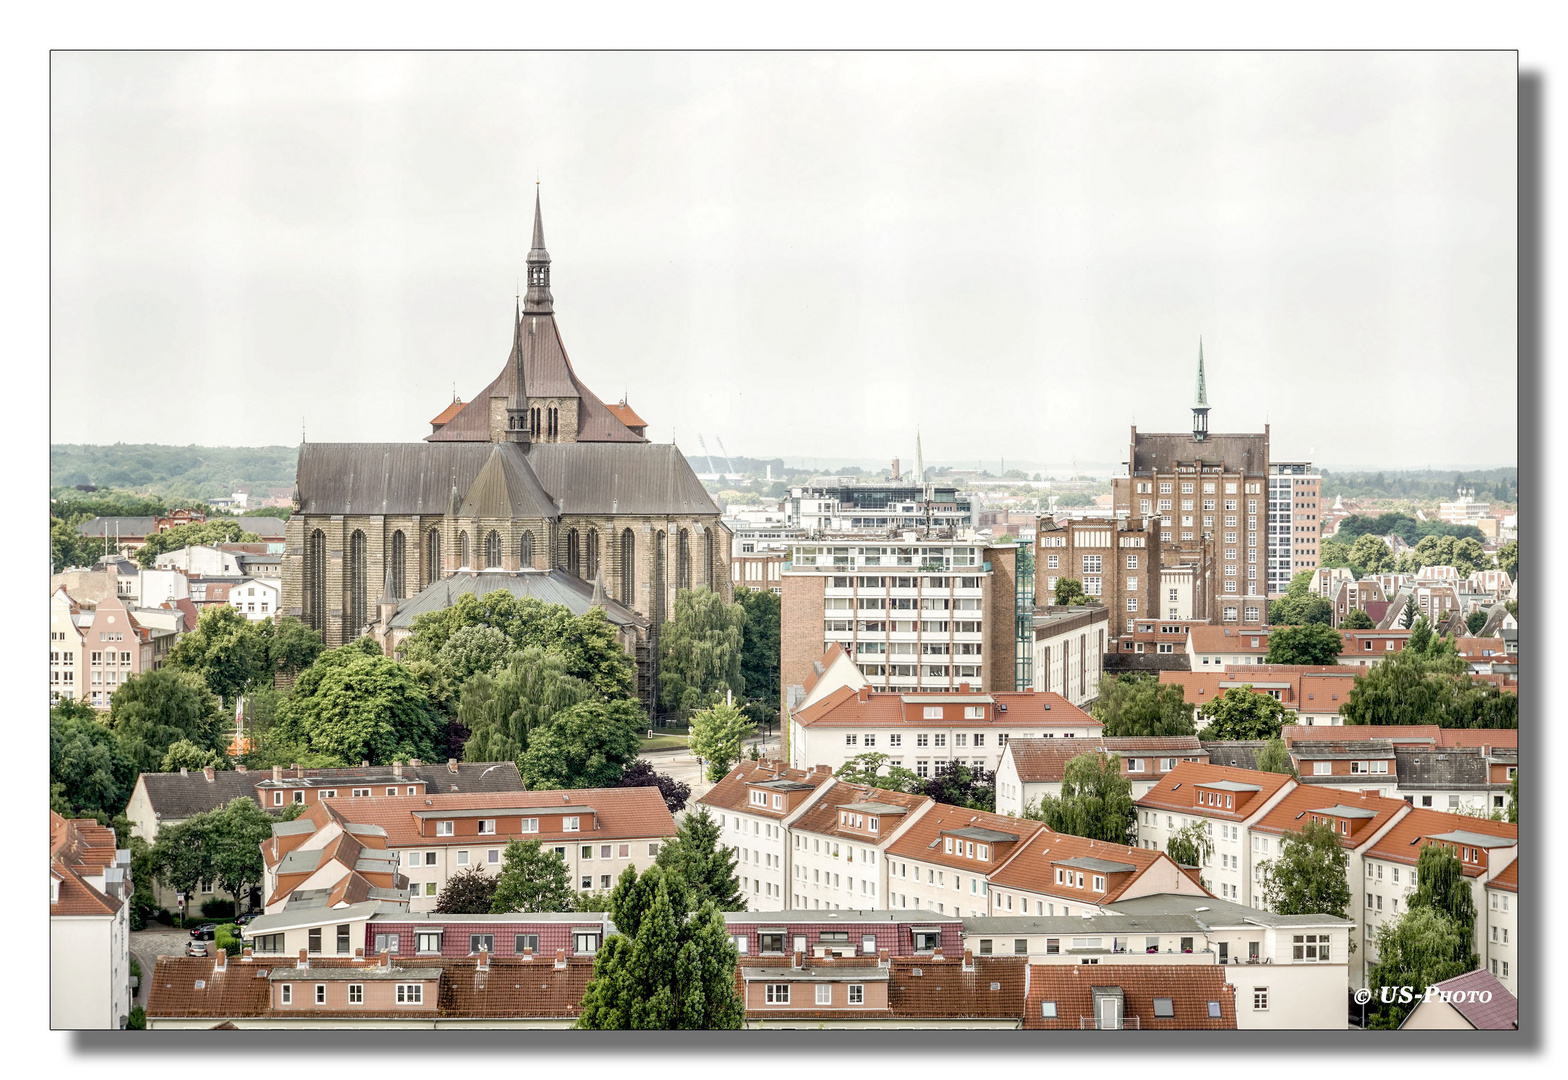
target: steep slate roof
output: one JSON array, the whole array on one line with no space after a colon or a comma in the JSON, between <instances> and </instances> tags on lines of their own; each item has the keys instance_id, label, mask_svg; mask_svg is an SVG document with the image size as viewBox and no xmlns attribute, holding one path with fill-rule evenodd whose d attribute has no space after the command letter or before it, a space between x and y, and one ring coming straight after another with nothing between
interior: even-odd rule
<instances>
[{"instance_id":1,"label":"steep slate roof","mask_svg":"<svg viewBox=\"0 0 1568 1080\"><path fill-rule=\"evenodd\" d=\"M1234 988L1226 984L1227 969L1216 966L1187 964L1109 965L1093 966L1050 964L1033 966L1029 972L1030 986L1024 1014L1025 1029L1079 1029L1082 1018L1095 1016L1094 988L1112 986L1121 990L1123 1021L1136 1015L1140 1030L1233 1029L1237 1027ZM1171 1017L1155 1016L1154 998L1169 998L1173 1004ZM1043 1017L1042 1005L1054 1001L1056 1017ZM1211 1017L1208 1002L1218 1002L1220 1016Z\"/></svg>"},{"instance_id":2,"label":"steep slate roof","mask_svg":"<svg viewBox=\"0 0 1568 1080\"><path fill-rule=\"evenodd\" d=\"M961 954L950 957L890 957L888 994L890 1009L895 1016L906 1018L965 1018L1018 1019L1023 1011L1026 970L1026 959L1019 957L973 957L972 970L965 970Z\"/></svg>"},{"instance_id":3,"label":"steep slate roof","mask_svg":"<svg viewBox=\"0 0 1568 1080\"><path fill-rule=\"evenodd\" d=\"M447 609L461 596L469 593L479 596L504 589L517 597L529 596L546 603L563 605L574 615L585 614L593 605L593 585L560 568L548 570L492 571L454 574L432 583L413 596L399 602L390 624L394 628L411 628L418 615ZM647 620L608 596L601 605L608 620L617 627L644 625Z\"/></svg>"},{"instance_id":4,"label":"steep slate roof","mask_svg":"<svg viewBox=\"0 0 1568 1080\"><path fill-rule=\"evenodd\" d=\"M1439 992L1432 1000L1442 1000L1441 993L1454 995L1446 1003L1466 1020L1474 1030L1518 1030L1518 1014L1517 999L1486 968L1482 967L1462 975L1434 984L1433 989ZM1472 1000L1481 995L1476 992L1485 992L1487 1001Z\"/></svg>"},{"instance_id":5,"label":"steep slate roof","mask_svg":"<svg viewBox=\"0 0 1568 1080\"><path fill-rule=\"evenodd\" d=\"M156 518L149 516L129 516L125 517L96 517L83 522L77 526L77 530L81 535L99 537L106 535L126 537L144 537L152 534L156 527Z\"/></svg>"},{"instance_id":6,"label":"steep slate roof","mask_svg":"<svg viewBox=\"0 0 1568 1080\"><path fill-rule=\"evenodd\" d=\"M526 451L516 443L496 443L466 494L459 509L459 516L491 518L552 517L556 514L556 505L529 466Z\"/></svg>"},{"instance_id":7,"label":"steep slate roof","mask_svg":"<svg viewBox=\"0 0 1568 1080\"><path fill-rule=\"evenodd\" d=\"M1242 769L1255 770L1257 757L1266 743L1260 740L1244 741L1205 741L1201 744L1207 752L1209 763Z\"/></svg>"},{"instance_id":8,"label":"steep slate roof","mask_svg":"<svg viewBox=\"0 0 1568 1080\"><path fill-rule=\"evenodd\" d=\"M1227 471L1256 475L1266 474L1268 464L1267 437L1262 434L1210 434L1202 441L1195 440L1190 433L1149 433L1135 432L1131 471L1136 474L1173 472L1176 463L1198 461L1223 464Z\"/></svg>"},{"instance_id":9,"label":"steep slate roof","mask_svg":"<svg viewBox=\"0 0 1568 1080\"><path fill-rule=\"evenodd\" d=\"M1008 743L1020 781L1024 783L1056 783L1062 780L1066 764L1075 757L1096 750L1120 755L1124 759L1131 756L1163 756L1208 758L1208 753L1194 736L1161 736L1157 737L1095 737L1067 740L1053 739L1011 739ZM1145 774L1128 774L1136 778Z\"/></svg>"},{"instance_id":10,"label":"steep slate roof","mask_svg":"<svg viewBox=\"0 0 1568 1080\"><path fill-rule=\"evenodd\" d=\"M632 443L575 443L535 444L529 451L529 461L544 487L560 502L562 514L601 515L718 515L718 507L674 444L648 443L638 438Z\"/></svg>"}]
</instances>

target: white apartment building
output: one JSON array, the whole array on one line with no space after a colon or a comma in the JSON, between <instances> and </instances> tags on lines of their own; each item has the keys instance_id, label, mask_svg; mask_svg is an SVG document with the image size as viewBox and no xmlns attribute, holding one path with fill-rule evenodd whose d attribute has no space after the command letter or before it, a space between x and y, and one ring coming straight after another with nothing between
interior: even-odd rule
<instances>
[{"instance_id":1,"label":"white apartment building","mask_svg":"<svg viewBox=\"0 0 1568 1080\"><path fill-rule=\"evenodd\" d=\"M229 604L253 622L273 621L280 609L282 582L277 579L253 578L229 587Z\"/></svg>"},{"instance_id":2,"label":"white apartment building","mask_svg":"<svg viewBox=\"0 0 1568 1080\"><path fill-rule=\"evenodd\" d=\"M1077 707L1084 708L1097 697L1110 628L1110 611L1105 605L1096 604L1079 607L1037 610L1033 616L1034 633L1031 684L1033 690L1056 693Z\"/></svg>"},{"instance_id":3,"label":"white apartment building","mask_svg":"<svg viewBox=\"0 0 1568 1080\"><path fill-rule=\"evenodd\" d=\"M50 811L50 1026L54 1029L123 1029L132 1009L129 940L129 903L133 887L130 875L131 851L117 848L114 831L90 819L70 820Z\"/></svg>"},{"instance_id":4,"label":"white apartment building","mask_svg":"<svg viewBox=\"0 0 1568 1080\"><path fill-rule=\"evenodd\" d=\"M1268 470L1268 567L1267 594L1272 597L1283 596L1294 574L1317 569L1319 560L1319 540L1321 533L1321 478L1307 462L1270 463Z\"/></svg>"},{"instance_id":5,"label":"white apartment building","mask_svg":"<svg viewBox=\"0 0 1568 1080\"><path fill-rule=\"evenodd\" d=\"M1481 953L1483 965L1517 998L1519 987L1518 958L1518 861L1516 857L1501 871L1493 875L1486 883L1487 902L1484 917L1487 923L1485 950Z\"/></svg>"},{"instance_id":6,"label":"white apartment building","mask_svg":"<svg viewBox=\"0 0 1568 1080\"><path fill-rule=\"evenodd\" d=\"M81 612L63 587L56 589L51 597L50 616L50 704L63 699L85 700L87 694L86 687L89 668L87 661L86 634L93 621L93 613Z\"/></svg>"},{"instance_id":7,"label":"white apartment building","mask_svg":"<svg viewBox=\"0 0 1568 1080\"><path fill-rule=\"evenodd\" d=\"M936 804L926 797L836 781L820 793L789 827L790 908L845 910L888 907L886 849Z\"/></svg>"},{"instance_id":8,"label":"white apartment building","mask_svg":"<svg viewBox=\"0 0 1568 1080\"><path fill-rule=\"evenodd\" d=\"M748 910L782 910L791 906L789 825L812 800L816 792L834 784L829 768L791 769L773 760L743 761L697 801L711 813L720 827L720 843L735 853L737 879Z\"/></svg>"}]
</instances>

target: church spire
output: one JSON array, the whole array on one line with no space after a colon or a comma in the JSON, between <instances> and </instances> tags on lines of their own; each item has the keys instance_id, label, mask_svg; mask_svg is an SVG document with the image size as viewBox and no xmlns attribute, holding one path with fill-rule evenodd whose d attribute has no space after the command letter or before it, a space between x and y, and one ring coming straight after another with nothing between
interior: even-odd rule
<instances>
[{"instance_id":1,"label":"church spire","mask_svg":"<svg viewBox=\"0 0 1568 1080\"><path fill-rule=\"evenodd\" d=\"M505 441L515 442L527 447L532 440L530 407L526 379L526 366L522 338L521 310L517 309L514 325L514 342L511 361L514 366L514 384L513 393L507 408L507 429L505 433Z\"/></svg>"},{"instance_id":2,"label":"church spire","mask_svg":"<svg viewBox=\"0 0 1568 1080\"><path fill-rule=\"evenodd\" d=\"M1200 334L1200 342L1195 399L1193 407L1193 438L1197 441L1202 441L1207 438L1208 430L1207 415L1209 408L1206 393L1202 340Z\"/></svg>"},{"instance_id":3,"label":"church spire","mask_svg":"<svg viewBox=\"0 0 1568 1080\"><path fill-rule=\"evenodd\" d=\"M549 272L550 258L545 247L542 226L542 217L538 189L536 183L536 200L531 250L527 254L527 266L529 285L525 298L527 302L522 312L533 315L551 314L553 309L549 283Z\"/></svg>"}]
</instances>

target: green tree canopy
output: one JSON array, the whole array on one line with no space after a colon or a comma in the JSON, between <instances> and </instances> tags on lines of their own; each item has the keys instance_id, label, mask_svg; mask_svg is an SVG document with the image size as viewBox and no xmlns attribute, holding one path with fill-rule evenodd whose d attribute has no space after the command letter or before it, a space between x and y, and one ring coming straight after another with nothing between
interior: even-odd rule
<instances>
[{"instance_id":1,"label":"green tree canopy","mask_svg":"<svg viewBox=\"0 0 1568 1080\"><path fill-rule=\"evenodd\" d=\"M470 866L453 874L439 893L434 911L443 914L491 914L500 878L487 873L480 866Z\"/></svg>"},{"instance_id":2,"label":"green tree canopy","mask_svg":"<svg viewBox=\"0 0 1568 1080\"><path fill-rule=\"evenodd\" d=\"M209 690L204 680L194 672L167 667L133 676L114 693L108 719L124 754L136 764L137 771L157 771L170 746L183 739L202 749L220 750L225 746L230 727L217 697Z\"/></svg>"},{"instance_id":3,"label":"green tree canopy","mask_svg":"<svg viewBox=\"0 0 1568 1080\"><path fill-rule=\"evenodd\" d=\"M545 851L538 840L521 841L513 840L507 845L492 902L491 911L495 913L563 911L574 910L574 895L565 861L553 851Z\"/></svg>"},{"instance_id":4,"label":"green tree canopy","mask_svg":"<svg viewBox=\"0 0 1568 1080\"><path fill-rule=\"evenodd\" d=\"M1412 998L1419 999L1427 987L1473 970L1471 946L1461 927L1439 908L1412 906L1399 920L1381 925L1376 936L1377 960L1367 970L1367 986L1372 996L1367 1012L1367 1028L1396 1029L1413 1008L1414 1001L1400 1001L1401 990L1408 987ZM1385 995L1395 999L1385 1004Z\"/></svg>"},{"instance_id":5,"label":"green tree canopy","mask_svg":"<svg viewBox=\"0 0 1568 1080\"><path fill-rule=\"evenodd\" d=\"M1340 629L1373 629L1376 625L1368 613L1360 608L1352 608L1347 612L1340 625Z\"/></svg>"},{"instance_id":6,"label":"green tree canopy","mask_svg":"<svg viewBox=\"0 0 1568 1080\"><path fill-rule=\"evenodd\" d=\"M1268 739L1256 758L1256 767L1258 771L1294 776L1298 775L1287 747L1281 738L1274 737Z\"/></svg>"},{"instance_id":7,"label":"green tree canopy","mask_svg":"<svg viewBox=\"0 0 1568 1080\"><path fill-rule=\"evenodd\" d=\"M52 573L59 573L68 568L80 567L89 568L96 565L98 559L106 553L103 538L83 536L74 525L58 518L50 517L50 536Z\"/></svg>"},{"instance_id":8,"label":"green tree canopy","mask_svg":"<svg viewBox=\"0 0 1568 1080\"><path fill-rule=\"evenodd\" d=\"M1074 578L1059 578L1055 584L1053 599L1056 606L1073 606L1096 602L1084 592L1081 580Z\"/></svg>"},{"instance_id":9,"label":"green tree canopy","mask_svg":"<svg viewBox=\"0 0 1568 1080\"><path fill-rule=\"evenodd\" d=\"M1393 570L1395 560L1393 552L1380 537L1368 534L1358 537L1351 546L1350 555L1350 565L1357 573L1357 577L1369 574L1376 574Z\"/></svg>"},{"instance_id":10,"label":"green tree canopy","mask_svg":"<svg viewBox=\"0 0 1568 1080\"><path fill-rule=\"evenodd\" d=\"M501 633L509 644L508 653L536 648L562 658L565 673L590 685L602 699L635 698L635 667L619 641L617 631L598 607L574 617L564 605L549 604L532 597L519 597L502 588L480 596L464 593L451 607L418 616L400 651L404 659L446 660L442 654L449 641L463 628L489 627ZM488 655L479 642L492 639L467 635L446 656L467 665L471 671L484 670L477 666Z\"/></svg>"},{"instance_id":11,"label":"green tree canopy","mask_svg":"<svg viewBox=\"0 0 1568 1080\"><path fill-rule=\"evenodd\" d=\"M1511 579L1517 579L1518 563L1518 540L1511 540L1501 546L1497 554L1497 561L1498 567L1508 573Z\"/></svg>"},{"instance_id":12,"label":"green tree canopy","mask_svg":"<svg viewBox=\"0 0 1568 1080\"><path fill-rule=\"evenodd\" d=\"M1506 820L1510 823L1518 824L1518 806L1517 802L1518 792L1518 775L1516 770L1514 775L1510 782L1509 796L1507 806Z\"/></svg>"},{"instance_id":13,"label":"green tree canopy","mask_svg":"<svg viewBox=\"0 0 1568 1080\"><path fill-rule=\"evenodd\" d=\"M1325 568L1351 568L1351 542L1331 537L1324 537L1320 544L1319 566Z\"/></svg>"},{"instance_id":14,"label":"green tree canopy","mask_svg":"<svg viewBox=\"0 0 1568 1080\"><path fill-rule=\"evenodd\" d=\"M614 787L629 764L635 760L640 747L638 733L645 727L646 718L637 703L620 699L608 702L584 701L559 712L549 724L533 731L519 768L529 790Z\"/></svg>"},{"instance_id":15,"label":"green tree canopy","mask_svg":"<svg viewBox=\"0 0 1568 1080\"><path fill-rule=\"evenodd\" d=\"M1125 844L1133 843L1136 831L1136 810L1132 797L1130 780L1122 773L1119 755L1090 751L1072 758L1065 767L1060 796L1046 796L1026 809L1024 816L1042 821L1054 831L1093 839Z\"/></svg>"},{"instance_id":16,"label":"green tree canopy","mask_svg":"<svg viewBox=\"0 0 1568 1080\"><path fill-rule=\"evenodd\" d=\"M594 973L584 993L577 1028L602 1030L734 1030L744 1026L745 1008L736 986L737 953L718 908L707 902L691 914L681 898L685 890L657 865L639 876L630 866L624 871L611 897L611 911L617 930L595 956Z\"/></svg>"},{"instance_id":17,"label":"green tree canopy","mask_svg":"<svg viewBox=\"0 0 1568 1080\"><path fill-rule=\"evenodd\" d=\"M511 641L497 628L487 625L466 625L458 628L449 636L436 655L460 686L475 674L496 675L504 668L514 650Z\"/></svg>"},{"instance_id":18,"label":"green tree canopy","mask_svg":"<svg viewBox=\"0 0 1568 1080\"><path fill-rule=\"evenodd\" d=\"M1262 864L1263 895L1268 908L1276 914L1329 914L1346 919L1351 896L1346 874L1348 856L1331 826L1309 821L1297 832L1284 834L1280 840L1280 855Z\"/></svg>"},{"instance_id":19,"label":"green tree canopy","mask_svg":"<svg viewBox=\"0 0 1568 1080\"><path fill-rule=\"evenodd\" d=\"M118 814L123 810L136 781L138 771L135 761L123 751L114 735L92 707L66 699L53 707L50 714L50 781L63 803L55 808L68 817Z\"/></svg>"},{"instance_id":20,"label":"green tree canopy","mask_svg":"<svg viewBox=\"0 0 1568 1080\"><path fill-rule=\"evenodd\" d=\"M1430 842L1421 848L1417 859L1415 892L1408 899L1409 908L1429 907L1439 910L1453 920L1467 943L1472 943L1477 914L1470 883L1465 878L1461 862L1453 851L1442 844ZM1479 965L1479 957L1471 956L1469 965L1472 969Z\"/></svg>"},{"instance_id":21,"label":"green tree canopy","mask_svg":"<svg viewBox=\"0 0 1568 1080\"><path fill-rule=\"evenodd\" d=\"M991 812L995 811L995 775L981 767L972 767L954 759L937 765L931 778L922 780L918 778L914 791L938 802Z\"/></svg>"},{"instance_id":22,"label":"green tree canopy","mask_svg":"<svg viewBox=\"0 0 1568 1080\"><path fill-rule=\"evenodd\" d=\"M911 792L924 782L916 773L901 766L889 766L889 755L873 752L866 752L847 759L835 772L835 777L849 783L857 783L886 790Z\"/></svg>"},{"instance_id":23,"label":"green tree canopy","mask_svg":"<svg viewBox=\"0 0 1568 1080\"><path fill-rule=\"evenodd\" d=\"M1205 822L1193 819L1170 836L1166 845L1166 854L1180 866L1203 867L1210 861L1214 851L1214 843Z\"/></svg>"},{"instance_id":24,"label":"green tree canopy","mask_svg":"<svg viewBox=\"0 0 1568 1080\"><path fill-rule=\"evenodd\" d=\"M741 673L746 695L749 699L767 703L776 710L779 700L781 597L770 590L736 587L734 597L745 613L742 644Z\"/></svg>"},{"instance_id":25,"label":"green tree canopy","mask_svg":"<svg viewBox=\"0 0 1568 1080\"><path fill-rule=\"evenodd\" d=\"M676 780L669 775L657 772L651 762L644 759L637 759L627 764L621 776L612 787L657 787L669 812L674 814L684 810L691 793L690 786Z\"/></svg>"},{"instance_id":26,"label":"green tree canopy","mask_svg":"<svg viewBox=\"0 0 1568 1080\"><path fill-rule=\"evenodd\" d=\"M755 732L755 723L744 713L735 707L720 703L698 712L691 719L688 745L691 752L708 763L707 773L710 780L717 783L740 758L743 740Z\"/></svg>"},{"instance_id":27,"label":"green tree canopy","mask_svg":"<svg viewBox=\"0 0 1568 1080\"><path fill-rule=\"evenodd\" d=\"M1486 609L1470 612L1466 617L1466 626L1468 634L1472 636L1477 635L1484 627L1489 616Z\"/></svg>"},{"instance_id":28,"label":"green tree canopy","mask_svg":"<svg viewBox=\"0 0 1568 1080\"><path fill-rule=\"evenodd\" d=\"M348 646L327 653L297 678L292 696L281 706L276 726L283 738L308 753L326 756L339 766L351 766L365 760L375 764L432 756L438 732L425 691L403 666L382 654L371 642L371 649Z\"/></svg>"},{"instance_id":29,"label":"green tree canopy","mask_svg":"<svg viewBox=\"0 0 1568 1080\"><path fill-rule=\"evenodd\" d=\"M1343 647L1343 637L1331 626L1320 622L1300 625L1277 627L1270 632L1267 659L1269 664L1336 665Z\"/></svg>"},{"instance_id":30,"label":"green tree canopy","mask_svg":"<svg viewBox=\"0 0 1568 1080\"><path fill-rule=\"evenodd\" d=\"M506 667L495 678L481 674L473 676L462 688L457 711L458 722L470 732L463 754L467 761L515 761L521 766L533 732L549 724L557 714L599 696L592 685L569 674L567 662L562 656L534 646L512 655Z\"/></svg>"},{"instance_id":31,"label":"green tree canopy","mask_svg":"<svg viewBox=\"0 0 1568 1080\"><path fill-rule=\"evenodd\" d=\"M1332 626L1334 610L1330 601L1312 592L1313 571L1305 570L1293 576L1284 597L1267 603L1268 622L1276 628L1274 633L1278 633L1281 626L1316 624Z\"/></svg>"},{"instance_id":32,"label":"green tree canopy","mask_svg":"<svg viewBox=\"0 0 1568 1080\"><path fill-rule=\"evenodd\" d=\"M215 750L199 747L183 738L171 744L158 769L163 772L175 772L182 769L197 770L209 767L224 769L230 767L226 756Z\"/></svg>"},{"instance_id":33,"label":"green tree canopy","mask_svg":"<svg viewBox=\"0 0 1568 1080\"><path fill-rule=\"evenodd\" d=\"M1156 677L1146 672L1102 676L1097 699L1091 706L1092 715L1103 725L1103 735L1108 737L1190 735L1194 734L1194 707L1184 701L1184 687L1179 684L1160 684Z\"/></svg>"},{"instance_id":34,"label":"green tree canopy","mask_svg":"<svg viewBox=\"0 0 1568 1080\"><path fill-rule=\"evenodd\" d=\"M674 838L661 846L656 863L681 883L690 905L699 907L710 902L721 911L740 911L746 908L735 872L737 864L737 852L720 842L721 824L703 806L684 817Z\"/></svg>"},{"instance_id":35,"label":"green tree canopy","mask_svg":"<svg viewBox=\"0 0 1568 1080\"><path fill-rule=\"evenodd\" d=\"M232 800L226 805L202 815L204 826L201 833L209 865L210 879L235 896L242 897L264 881L264 868L260 845L271 836L272 825L277 819L263 810L253 798L241 796Z\"/></svg>"},{"instance_id":36,"label":"green tree canopy","mask_svg":"<svg viewBox=\"0 0 1568 1080\"><path fill-rule=\"evenodd\" d=\"M1209 722L1202 730L1203 738L1214 741L1267 740L1279 737L1284 723L1290 718L1290 712L1281 703L1266 693L1255 693L1250 684L1229 688L1209 702L1205 711L1210 718Z\"/></svg>"},{"instance_id":37,"label":"green tree canopy","mask_svg":"<svg viewBox=\"0 0 1568 1080\"><path fill-rule=\"evenodd\" d=\"M147 537L144 546L136 551L134 558L144 568L152 568L158 555L190 546L224 543L258 543L262 538L257 534L246 531L234 520L217 519L206 522L175 526L163 532Z\"/></svg>"},{"instance_id":38,"label":"green tree canopy","mask_svg":"<svg viewBox=\"0 0 1568 1080\"><path fill-rule=\"evenodd\" d=\"M1406 725L1434 724L1456 728L1516 728L1518 724L1518 696L1471 677L1464 662L1446 641L1434 640L1432 655L1423 655L1411 647L1385 655L1384 659L1356 676L1347 699L1339 708L1345 724Z\"/></svg>"},{"instance_id":39,"label":"green tree canopy","mask_svg":"<svg viewBox=\"0 0 1568 1080\"><path fill-rule=\"evenodd\" d=\"M196 628L183 636L169 653L167 663L170 667L192 671L201 676L211 691L230 705L269 668L268 638L236 608L225 604L209 606L201 612Z\"/></svg>"},{"instance_id":40,"label":"green tree canopy","mask_svg":"<svg viewBox=\"0 0 1568 1080\"><path fill-rule=\"evenodd\" d=\"M273 671L289 675L294 675L311 666L324 650L321 634L296 617L286 616L276 622L267 638L267 663Z\"/></svg>"},{"instance_id":41,"label":"green tree canopy","mask_svg":"<svg viewBox=\"0 0 1568 1080\"><path fill-rule=\"evenodd\" d=\"M722 700L727 689L740 698L746 689L742 675L743 641L746 610L739 604L725 604L718 594L705 588L679 591L673 616L660 632L660 707L669 712L691 713Z\"/></svg>"}]
</instances>

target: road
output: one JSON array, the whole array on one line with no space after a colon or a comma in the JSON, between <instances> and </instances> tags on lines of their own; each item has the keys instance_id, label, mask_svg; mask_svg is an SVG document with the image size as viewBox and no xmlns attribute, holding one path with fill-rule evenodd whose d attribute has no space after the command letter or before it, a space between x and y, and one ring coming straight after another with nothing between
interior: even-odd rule
<instances>
[{"instance_id":1,"label":"road","mask_svg":"<svg viewBox=\"0 0 1568 1080\"><path fill-rule=\"evenodd\" d=\"M185 946L191 941L188 930L167 927L154 922L148 929L131 932L129 946L131 954L137 959L142 973L133 1003L145 1007L158 956L175 956L184 955ZM208 942L208 949L213 948L212 942Z\"/></svg>"},{"instance_id":2,"label":"road","mask_svg":"<svg viewBox=\"0 0 1568 1080\"><path fill-rule=\"evenodd\" d=\"M703 766L699 766L696 757L686 750L667 750L642 753L641 757L649 761L656 771L691 786L691 794L688 801L689 806L712 788L713 784L706 779ZM756 746L763 755L778 755L779 747L776 739L772 741L757 738L747 741L747 756L751 746ZM677 822L684 815L677 814Z\"/></svg>"}]
</instances>

